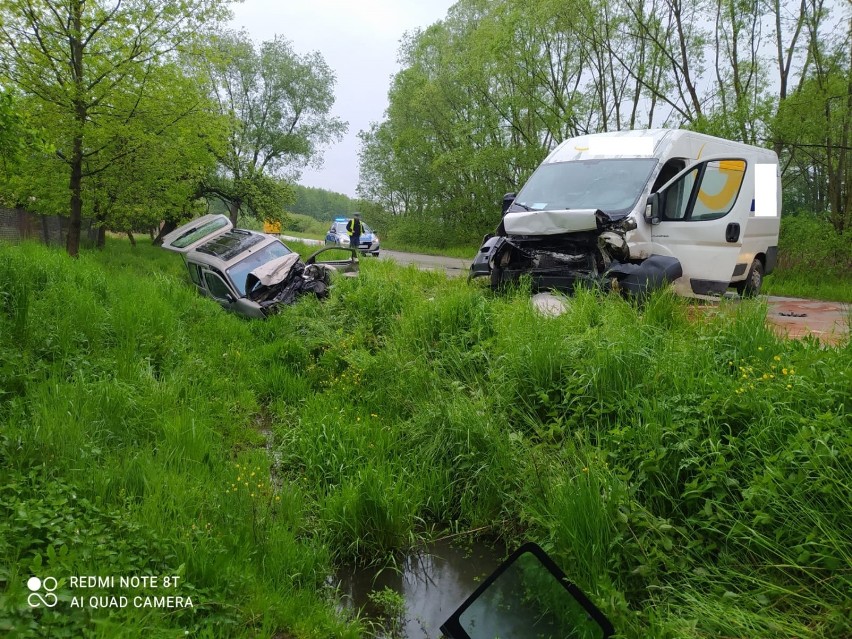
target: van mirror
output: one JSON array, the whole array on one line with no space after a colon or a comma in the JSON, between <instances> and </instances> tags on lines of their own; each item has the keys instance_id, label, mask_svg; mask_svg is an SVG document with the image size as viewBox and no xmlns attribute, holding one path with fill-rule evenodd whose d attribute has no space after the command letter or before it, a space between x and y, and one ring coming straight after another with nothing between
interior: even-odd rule
<instances>
[{"instance_id":1,"label":"van mirror","mask_svg":"<svg viewBox=\"0 0 852 639\"><path fill-rule=\"evenodd\" d=\"M660 195L659 192L650 195L647 201L644 214L645 221L650 224L655 225L660 223Z\"/></svg>"},{"instance_id":2,"label":"van mirror","mask_svg":"<svg viewBox=\"0 0 852 639\"><path fill-rule=\"evenodd\" d=\"M608 639L615 633L612 624L603 614L565 575L542 549L533 543L527 543L517 550L481 584L441 627L442 634L451 639L493 639L497 637L511 637L517 639L536 639L544 637Z\"/></svg>"},{"instance_id":3,"label":"van mirror","mask_svg":"<svg viewBox=\"0 0 852 639\"><path fill-rule=\"evenodd\" d=\"M507 193L503 196L502 203L502 214L505 214L514 201L515 197L516 197L516 193L512 192L513 193Z\"/></svg>"}]
</instances>

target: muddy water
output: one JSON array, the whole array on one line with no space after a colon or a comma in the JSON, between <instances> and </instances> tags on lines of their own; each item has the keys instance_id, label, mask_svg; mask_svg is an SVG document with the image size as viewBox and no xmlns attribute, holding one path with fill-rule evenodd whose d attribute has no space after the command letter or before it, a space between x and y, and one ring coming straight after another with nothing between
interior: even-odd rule
<instances>
[{"instance_id":1,"label":"muddy water","mask_svg":"<svg viewBox=\"0 0 852 639\"><path fill-rule=\"evenodd\" d=\"M503 549L495 549L480 543L463 548L441 540L407 556L396 568L351 570L342 570L335 576L341 596L341 605L348 610L361 610L363 616L372 621L382 621L382 613L369 599L370 593L382 591L386 587L403 596L405 601L404 622L401 626L401 636L411 639L431 638L435 639L441 636L439 627L450 615L501 562L505 554Z\"/></svg>"}]
</instances>

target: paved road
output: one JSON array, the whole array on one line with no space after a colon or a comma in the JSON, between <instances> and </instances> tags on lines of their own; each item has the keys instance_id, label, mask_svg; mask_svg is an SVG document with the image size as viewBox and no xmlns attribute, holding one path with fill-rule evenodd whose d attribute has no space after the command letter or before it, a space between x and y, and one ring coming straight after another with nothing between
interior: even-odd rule
<instances>
[{"instance_id":1,"label":"paved road","mask_svg":"<svg viewBox=\"0 0 852 639\"><path fill-rule=\"evenodd\" d=\"M766 320L791 337L800 337L808 334L812 334L827 342L838 342L849 332L849 325L852 320L852 309L848 304L785 297L769 296L766 297L769 307ZM466 276L472 260L382 250L380 259L391 259L402 265L414 263L421 269L443 269L450 276ZM548 313L558 312L558 304L544 297L537 302ZM283 241L294 240L309 243L323 244L323 241L310 241L282 236Z\"/></svg>"},{"instance_id":2,"label":"paved road","mask_svg":"<svg viewBox=\"0 0 852 639\"><path fill-rule=\"evenodd\" d=\"M383 250L380 255L380 259L391 259L402 265L415 264L422 269L432 269L445 270L448 275L452 276L467 275L471 261L458 258L408 253L399 252L395 251Z\"/></svg>"},{"instance_id":3,"label":"paved road","mask_svg":"<svg viewBox=\"0 0 852 639\"><path fill-rule=\"evenodd\" d=\"M408 253L386 250L381 250L379 259L390 259L402 265L415 264L422 269L444 269L450 276L467 275L471 261L457 258ZM323 246L323 241L283 235L278 236L285 242L294 241L310 245Z\"/></svg>"}]
</instances>

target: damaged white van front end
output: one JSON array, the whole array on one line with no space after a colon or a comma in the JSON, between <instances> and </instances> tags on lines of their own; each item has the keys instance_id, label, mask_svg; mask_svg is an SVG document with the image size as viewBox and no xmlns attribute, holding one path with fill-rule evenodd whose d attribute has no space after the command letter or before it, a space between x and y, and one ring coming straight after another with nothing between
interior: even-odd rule
<instances>
[{"instance_id":1,"label":"damaged white van front end","mask_svg":"<svg viewBox=\"0 0 852 639\"><path fill-rule=\"evenodd\" d=\"M509 193L504 199L504 215L494 235L487 236L471 267L471 277L489 276L495 289L528 274L535 288L571 291L575 286L600 285L638 295L672 283L681 295L716 298L732 285L745 294L757 294L764 274L770 273L776 260L780 207L780 188L777 178L777 156L771 151L678 129L618 132L585 136L563 142L546 159L517 195ZM756 193L761 192L762 209L755 209ZM770 173L774 180L757 179Z\"/></svg>"}]
</instances>

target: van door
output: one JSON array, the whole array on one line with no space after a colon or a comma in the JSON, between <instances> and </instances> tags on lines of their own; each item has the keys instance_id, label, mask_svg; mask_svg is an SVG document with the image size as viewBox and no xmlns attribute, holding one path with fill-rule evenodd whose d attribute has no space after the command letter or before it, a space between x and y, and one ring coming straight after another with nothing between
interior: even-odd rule
<instances>
[{"instance_id":1,"label":"van door","mask_svg":"<svg viewBox=\"0 0 852 639\"><path fill-rule=\"evenodd\" d=\"M730 284L742 245L743 234L749 216L754 190L754 166L739 157L712 157L690 166L676 176L659 190L658 223L652 227L652 253L676 257L681 263L684 275L674 284L679 293L688 296L716 296L724 294Z\"/></svg>"}]
</instances>

